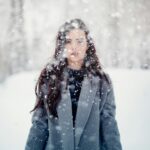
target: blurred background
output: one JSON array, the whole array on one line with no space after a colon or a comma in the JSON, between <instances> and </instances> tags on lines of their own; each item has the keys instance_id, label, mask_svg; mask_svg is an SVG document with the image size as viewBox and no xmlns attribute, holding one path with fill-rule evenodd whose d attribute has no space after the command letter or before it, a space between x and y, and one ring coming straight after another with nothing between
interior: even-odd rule
<instances>
[{"instance_id":1,"label":"blurred background","mask_svg":"<svg viewBox=\"0 0 150 150\"><path fill-rule=\"evenodd\" d=\"M82 18L88 26L95 41L97 52L101 59L102 64L106 67L121 68L133 68L150 69L150 49L149 51L150 43L150 11L149 13L150 5L149 0L135 0L131 1L127 0L106 0L108 1L100 0L92 0L94 1L86 0L46 0L42 1L38 0L0 0L0 46L0 80L4 79L8 75L25 70L29 70L38 69L47 61L48 57L52 55L54 51L55 38L59 27L67 20L73 18Z\"/></svg>"},{"instance_id":2,"label":"blurred background","mask_svg":"<svg viewBox=\"0 0 150 150\"><path fill-rule=\"evenodd\" d=\"M148 139L150 139L150 128L149 130L150 122L149 109L150 101L149 103L150 96L149 92L150 84L150 14L150 0L62 0L4 0L0 0L0 109L1 121L0 128L1 132L0 139L0 149L5 150L9 149L16 150L24 149L24 147L31 123L31 116L29 112L33 107L35 100L34 87L41 70L53 54L55 49L55 40L59 27L67 20L74 18L81 18L88 26L95 43L98 56L103 67L110 75L114 84L117 108L117 116L118 124L121 134L121 139L124 150L150 150L150 145Z\"/></svg>"}]
</instances>

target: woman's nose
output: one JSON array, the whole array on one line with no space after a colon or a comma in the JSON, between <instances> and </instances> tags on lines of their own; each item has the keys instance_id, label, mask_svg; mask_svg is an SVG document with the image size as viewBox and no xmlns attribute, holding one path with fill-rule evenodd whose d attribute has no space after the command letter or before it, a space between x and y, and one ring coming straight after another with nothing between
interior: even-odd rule
<instances>
[{"instance_id":1,"label":"woman's nose","mask_svg":"<svg viewBox=\"0 0 150 150\"><path fill-rule=\"evenodd\" d=\"M75 42L72 42L72 46L71 46L73 51L76 51L77 46Z\"/></svg>"}]
</instances>

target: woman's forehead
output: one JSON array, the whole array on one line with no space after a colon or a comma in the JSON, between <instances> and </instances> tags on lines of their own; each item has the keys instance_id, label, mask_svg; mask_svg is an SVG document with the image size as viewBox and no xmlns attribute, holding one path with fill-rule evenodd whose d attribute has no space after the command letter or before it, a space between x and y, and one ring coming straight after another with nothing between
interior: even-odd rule
<instances>
[{"instance_id":1,"label":"woman's forehead","mask_svg":"<svg viewBox=\"0 0 150 150\"><path fill-rule=\"evenodd\" d=\"M73 29L67 33L66 38L68 38L66 39L75 37L80 38L85 38L85 32L83 30L79 29Z\"/></svg>"}]
</instances>

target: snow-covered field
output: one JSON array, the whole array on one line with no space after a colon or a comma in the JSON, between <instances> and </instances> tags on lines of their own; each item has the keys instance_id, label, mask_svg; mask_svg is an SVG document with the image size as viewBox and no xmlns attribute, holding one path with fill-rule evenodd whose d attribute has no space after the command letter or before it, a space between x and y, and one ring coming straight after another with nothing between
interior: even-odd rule
<instances>
[{"instance_id":1,"label":"snow-covered field","mask_svg":"<svg viewBox=\"0 0 150 150\"><path fill-rule=\"evenodd\" d=\"M150 107L150 71L133 70L113 69L108 69L105 71L109 73L113 81L117 107L116 112L116 117L118 124L121 136L122 145L124 150L150 150L150 141L149 143L150 135L150 117L149 113ZM31 72L23 72L12 76L7 79L4 83L0 84L0 117L1 121L0 126L1 131L0 132L0 150L23 150L25 145L31 123L31 114L28 112L32 109L35 102L35 96L34 89L37 78L40 72L38 71Z\"/></svg>"}]
</instances>

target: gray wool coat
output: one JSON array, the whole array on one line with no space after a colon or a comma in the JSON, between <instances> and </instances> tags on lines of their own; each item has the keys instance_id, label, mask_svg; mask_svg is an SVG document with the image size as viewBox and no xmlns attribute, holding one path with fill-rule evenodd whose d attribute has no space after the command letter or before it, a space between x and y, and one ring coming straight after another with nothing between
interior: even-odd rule
<instances>
[{"instance_id":1,"label":"gray wool coat","mask_svg":"<svg viewBox=\"0 0 150 150\"><path fill-rule=\"evenodd\" d=\"M46 110L47 106L38 108L33 114L32 119L32 123L26 143L25 150L122 150L121 140L120 139L120 135L116 119L115 120L116 112L116 107L113 86L110 76L107 74L108 77L112 84L109 84L105 81L96 76L92 78L92 82L85 76L83 81L79 99L78 104L76 119L76 123L74 129L73 126L72 114L71 99L69 89L65 90L63 85L61 89L62 93L62 98L57 108L58 118L52 118L47 109Z\"/></svg>"}]
</instances>

